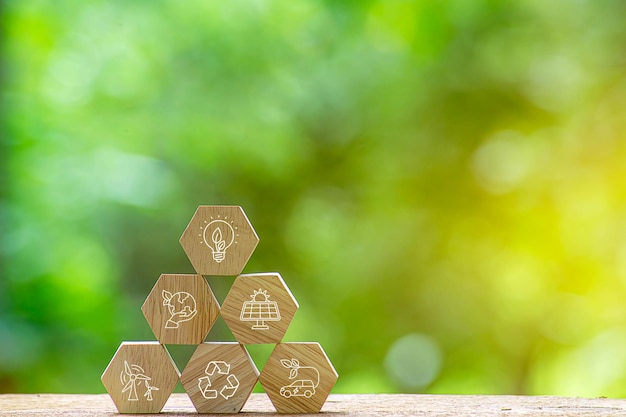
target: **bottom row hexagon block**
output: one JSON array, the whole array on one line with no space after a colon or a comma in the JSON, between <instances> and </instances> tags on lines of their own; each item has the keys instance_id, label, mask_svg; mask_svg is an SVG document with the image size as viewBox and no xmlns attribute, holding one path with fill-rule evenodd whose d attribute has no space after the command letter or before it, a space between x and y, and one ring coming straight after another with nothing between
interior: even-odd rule
<instances>
[{"instance_id":1,"label":"bottom row hexagon block","mask_svg":"<svg viewBox=\"0 0 626 417\"><path fill-rule=\"evenodd\" d=\"M259 379L261 384L265 390L276 409L280 413L316 413L320 411L338 378L338 374L319 343L280 343L275 347L263 369Z\"/></svg>"},{"instance_id":2,"label":"bottom row hexagon block","mask_svg":"<svg viewBox=\"0 0 626 417\"><path fill-rule=\"evenodd\" d=\"M157 342L123 342L118 349L104 372L101 379L116 407L120 413L159 413L172 393L179 379L180 374L174 362L164 346Z\"/></svg>"},{"instance_id":3,"label":"bottom row hexagon block","mask_svg":"<svg viewBox=\"0 0 626 417\"><path fill-rule=\"evenodd\" d=\"M276 409L280 413L316 413L320 411L337 379L338 375L319 343L279 343L273 350L260 375L246 348L241 344L234 342L205 342L198 346L181 375L165 347L157 342L123 342L120 346L102 375L102 381L120 413L159 413L174 389L179 379L197 411L201 413L236 413L240 411L249 397L257 381L262 385Z\"/></svg>"},{"instance_id":4,"label":"bottom row hexagon block","mask_svg":"<svg viewBox=\"0 0 626 417\"><path fill-rule=\"evenodd\" d=\"M258 380L259 373L249 354L243 345L235 342L206 342L199 345L186 366L181 376L181 382L198 413L238 413L246 402Z\"/></svg>"}]
</instances>

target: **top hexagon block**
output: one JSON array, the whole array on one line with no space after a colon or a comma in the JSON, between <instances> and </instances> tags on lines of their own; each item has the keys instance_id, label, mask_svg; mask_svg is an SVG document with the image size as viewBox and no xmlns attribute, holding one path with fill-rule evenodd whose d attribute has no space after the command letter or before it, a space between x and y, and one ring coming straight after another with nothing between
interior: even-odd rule
<instances>
[{"instance_id":1,"label":"top hexagon block","mask_svg":"<svg viewBox=\"0 0 626 417\"><path fill-rule=\"evenodd\" d=\"M243 210L240 206L199 206L181 237L180 242L189 259L197 273L201 275L239 275L257 246L259 239Z\"/></svg>"}]
</instances>

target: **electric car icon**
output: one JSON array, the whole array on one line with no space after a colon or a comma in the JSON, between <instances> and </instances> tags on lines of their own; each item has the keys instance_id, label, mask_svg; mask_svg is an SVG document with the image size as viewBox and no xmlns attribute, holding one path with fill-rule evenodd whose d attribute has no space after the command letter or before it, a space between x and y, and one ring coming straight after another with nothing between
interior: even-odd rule
<instances>
[{"instance_id":1,"label":"electric car icon","mask_svg":"<svg viewBox=\"0 0 626 417\"><path fill-rule=\"evenodd\" d=\"M280 389L280 393L283 397L288 398L292 396L303 396L309 398L315 394L315 386L312 380L296 380L292 384L284 386Z\"/></svg>"}]
</instances>

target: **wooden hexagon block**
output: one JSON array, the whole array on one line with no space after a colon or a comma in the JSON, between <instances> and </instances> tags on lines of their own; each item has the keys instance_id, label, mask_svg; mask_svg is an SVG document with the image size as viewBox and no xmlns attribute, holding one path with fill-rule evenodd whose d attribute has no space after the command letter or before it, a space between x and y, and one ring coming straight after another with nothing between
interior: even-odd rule
<instances>
[{"instance_id":1,"label":"wooden hexagon block","mask_svg":"<svg viewBox=\"0 0 626 417\"><path fill-rule=\"evenodd\" d=\"M338 375L319 343L281 343L276 346L265 366L260 376L260 382L279 413L315 413L319 412L334 385L338 379Z\"/></svg>"},{"instance_id":2,"label":"wooden hexagon block","mask_svg":"<svg viewBox=\"0 0 626 417\"><path fill-rule=\"evenodd\" d=\"M165 344L201 344L219 315L219 305L205 278L201 275L179 274L162 274L158 280L143 304L142 311L159 342Z\"/></svg>"},{"instance_id":3,"label":"wooden hexagon block","mask_svg":"<svg viewBox=\"0 0 626 417\"><path fill-rule=\"evenodd\" d=\"M243 274L237 277L225 299L221 310L223 318L236 338L240 343L249 344L277 343L281 341L298 308L298 304L280 275L276 273Z\"/></svg>"},{"instance_id":4,"label":"wooden hexagon block","mask_svg":"<svg viewBox=\"0 0 626 417\"><path fill-rule=\"evenodd\" d=\"M232 342L207 342L198 346L181 375L181 382L195 407L199 413L238 413L250 395L259 377L259 373L248 353L242 345Z\"/></svg>"},{"instance_id":5,"label":"wooden hexagon block","mask_svg":"<svg viewBox=\"0 0 626 417\"><path fill-rule=\"evenodd\" d=\"M181 237L180 242L189 259L197 273L203 275L239 275L258 244L259 239L241 207L237 206L199 206Z\"/></svg>"},{"instance_id":6,"label":"wooden hexagon block","mask_svg":"<svg viewBox=\"0 0 626 417\"><path fill-rule=\"evenodd\" d=\"M103 383L120 413L159 413L162 409L177 384L180 374L165 347L157 342L123 342L118 349L101 377Z\"/></svg>"}]
</instances>

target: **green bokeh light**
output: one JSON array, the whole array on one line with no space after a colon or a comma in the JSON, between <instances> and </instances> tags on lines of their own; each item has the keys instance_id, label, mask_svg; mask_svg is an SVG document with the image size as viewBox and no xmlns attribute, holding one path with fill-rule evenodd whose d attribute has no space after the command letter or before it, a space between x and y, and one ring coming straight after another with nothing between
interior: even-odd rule
<instances>
[{"instance_id":1,"label":"green bokeh light","mask_svg":"<svg viewBox=\"0 0 626 417\"><path fill-rule=\"evenodd\" d=\"M619 2L459 1L278 2L264 1L51 2L43 0L2 2L0 121L0 376L0 392L104 392L99 376L122 340L154 339L139 309L160 273L193 272L177 240L199 204L241 204L262 240L244 272L279 271L302 306L285 339L320 341L340 374L335 392L501 393L626 396L626 360L621 352L626 326L626 184L625 98L626 94L624 4ZM430 377L414 380L395 371L428 370ZM223 325L210 338L232 340Z\"/></svg>"}]
</instances>

